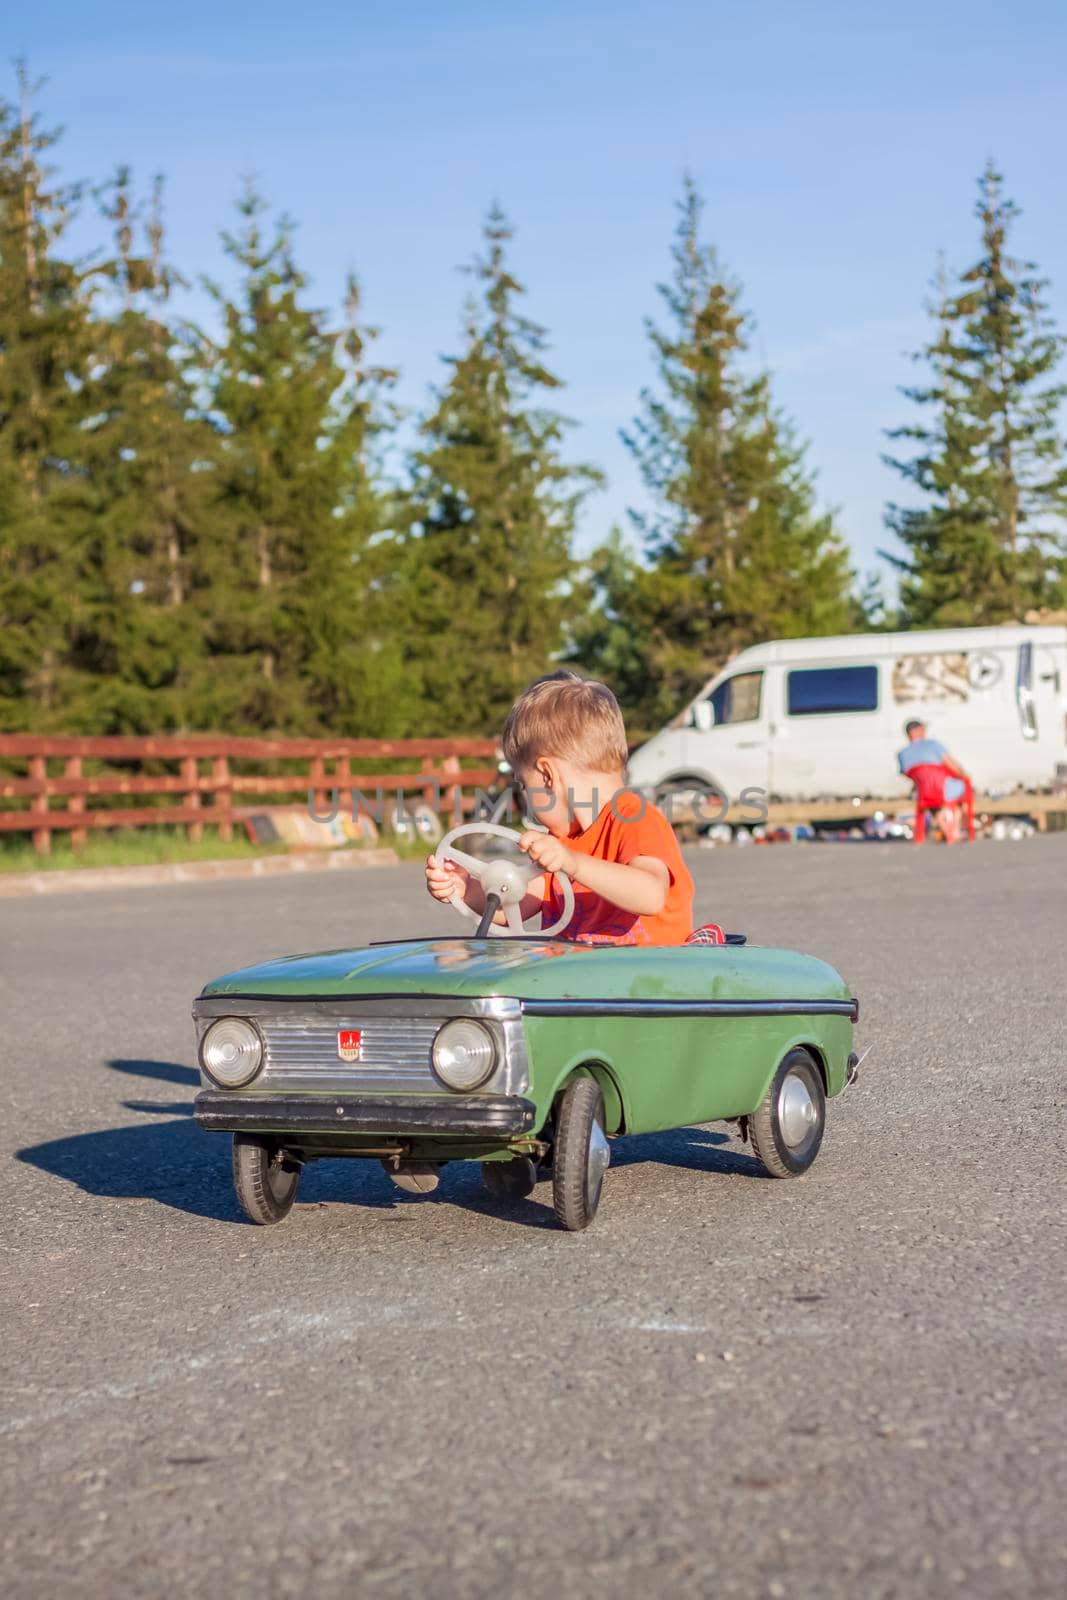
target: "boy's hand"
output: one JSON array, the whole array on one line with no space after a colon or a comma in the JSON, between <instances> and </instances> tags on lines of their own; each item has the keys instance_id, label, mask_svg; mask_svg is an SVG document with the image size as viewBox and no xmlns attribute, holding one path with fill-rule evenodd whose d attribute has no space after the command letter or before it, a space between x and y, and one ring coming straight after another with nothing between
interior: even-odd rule
<instances>
[{"instance_id":1,"label":"boy's hand","mask_svg":"<svg viewBox=\"0 0 1067 1600\"><path fill-rule=\"evenodd\" d=\"M578 857L561 839L537 830L525 830L519 838L519 848L548 873L562 871L570 877L575 877L578 869Z\"/></svg>"},{"instance_id":2,"label":"boy's hand","mask_svg":"<svg viewBox=\"0 0 1067 1600\"><path fill-rule=\"evenodd\" d=\"M465 869L451 859L440 861L431 853L426 862L425 871L427 888L434 898L444 903L451 903L458 889L461 897L465 898L470 876Z\"/></svg>"}]
</instances>

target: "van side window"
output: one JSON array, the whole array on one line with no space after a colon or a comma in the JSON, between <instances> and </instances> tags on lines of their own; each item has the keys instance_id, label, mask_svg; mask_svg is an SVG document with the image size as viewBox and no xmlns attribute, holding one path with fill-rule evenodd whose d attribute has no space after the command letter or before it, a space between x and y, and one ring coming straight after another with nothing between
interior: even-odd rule
<instances>
[{"instance_id":1,"label":"van side window","mask_svg":"<svg viewBox=\"0 0 1067 1600\"><path fill-rule=\"evenodd\" d=\"M721 683L708 698L714 711L715 726L759 720L763 672L739 673Z\"/></svg>"},{"instance_id":2,"label":"van side window","mask_svg":"<svg viewBox=\"0 0 1067 1600\"><path fill-rule=\"evenodd\" d=\"M848 666L789 671L787 678L787 709L789 715L795 716L873 711L878 708L878 669L875 665Z\"/></svg>"}]
</instances>

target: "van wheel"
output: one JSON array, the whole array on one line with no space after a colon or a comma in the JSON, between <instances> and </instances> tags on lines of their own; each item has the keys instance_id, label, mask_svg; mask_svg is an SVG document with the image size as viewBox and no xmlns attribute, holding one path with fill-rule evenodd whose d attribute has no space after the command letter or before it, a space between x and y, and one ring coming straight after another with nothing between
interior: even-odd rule
<instances>
[{"instance_id":1,"label":"van wheel","mask_svg":"<svg viewBox=\"0 0 1067 1600\"><path fill-rule=\"evenodd\" d=\"M769 1089L759 1107L748 1119L748 1131L752 1150L770 1175L782 1178L799 1176L812 1165L820 1149L825 1127L825 1095L820 1071L807 1050L799 1047L789 1052L779 1066Z\"/></svg>"},{"instance_id":2,"label":"van wheel","mask_svg":"<svg viewBox=\"0 0 1067 1600\"><path fill-rule=\"evenodd\" d=\"M556 1214L563 1227L571 1231L582 1231L594 1219L599 1203L603 1178L610 1161L610 1149L604 1130L604 1107L601 1091L594 1078L582 1077L573 1080L564 1091L558 1105L553 1168L553 1201Z\"/></svg>"},{"instance_id":3,"label":"van wheel","mask_svg":"<svg viewBox=\"0 0 1067 1600\"><path fill-rule=\"evenodd\" d=\"M709 784L702 778L681 776L665 782L655 790L655 802L665 813L673 825L694 827L698 830L707 828L723 818L729 808L728 798L716 784Z\"/></svg>"},{"instance_id":4,"label":"van wheel","mask_svg":"<svg viewBox=\"0 0 1067 1600\"><path fill-rule=\"evenodd\" d=\"M265 1140L251 1134L235 1133L233 1137L232 1166L234 1189L242 1211L250 1221L259 1225L273 1225L288 1217L296 1196L300 1174L299 1165L285 1159L284 1153Z\"/></svg>"},{"instance_id":5,"label":"van wheel","mask_svg":"<svg viewBox=\"0 0 1067 1600\"><path fill-rule=\"evenodd\" d=\"M529 1157L520 1156L506 1161L488 1161L481 1164L482 1179L487 1190L495 1198L502 1201L515 1201L527 1198L534 1190L537 1180L537 1170L533 1161Z\"/></svg>"}]
</instances>

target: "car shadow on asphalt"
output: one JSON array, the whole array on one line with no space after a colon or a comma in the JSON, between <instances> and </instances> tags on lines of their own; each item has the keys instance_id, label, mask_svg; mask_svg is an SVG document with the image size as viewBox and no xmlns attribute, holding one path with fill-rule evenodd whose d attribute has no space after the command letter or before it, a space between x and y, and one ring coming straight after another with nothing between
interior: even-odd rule
<instances>
[{"instance_id":1,"label":"car shadow on asphalt","mask_svg":"<svg viewBox=\"0 0 1067 1600\"><path fill-rule=\"evenodd\" d=\"M158 1120L75 1134L18 1150L15 1158L104 1199L150 1199L175 1210L211 1220L244 1224L232 1190L228 1140L204 1133L192 1119L192 1101L122 1100L124 1109ZM303 1178L298 1206L348 1205L377 1210L440 1202L526 1228L541 1229L558 1227L551 1206L538 1197L509 1203L489 1195L467 1163L457 1163L444 1172L439 1190L425 1197L408 1196L395 1189L376 1161L338 1160L312 1164ZM700 1127L690 1127L657 1134L625 1137L613 1141L611 1165L617 1170L647 1162L701 1171L750 1176L767 1176L755 1158L734 1148L727 1134ZM180 1063L118 1057L105 1064L120 1074L193 1089L199 1084L197 1070Z\"/></svg>"},{"instance_id":2,"label":"car shadow on asphalt","mask_svg":"<svg viewBox=\"0 0 1067 1600\"><path fill-rule=\"evenodd\" d=\"M749 1150L726 1133L701 1126L690 1126L659 1133L624 1136L611 1142L611 1169L619 1169L647 1162L699 1171L768 1179L768 1172Z\"/></svg>"},{"instance_id":3,"label":"car shadow on asphalt","mask_svg":"<svg viewBox=\"0 0 1067 1600\"><path fill-rule=\"evenodd\" d=\"M149 1199L175 1210L207 1219L249 1226L238 1206L232 1188L229 1138L204 1133L193 1120L193 1101L126 1099L120 1102L124 1109L160 1120L74 1134L16 1151L16 1159L106 1200ZM302 1179L298 1206L349 1205L375 1210L390 1210L424 1201L396 1190L376 1161L340 1160L312 1164ZM103 1064L125 1076L195 1089L199 1084L199 1073L185 1064L145 1059L115 1058ZM440 1190L426 1199L450 1202L474 1211L493 1211L492 1204L482 1205L480 1185L471 1195L467 1178L449 1171ZM550 1211L542 1222L535 1214L526 1219L528 1226L549 1226L553 1221Z\"/></svg>"},{"instance_id":4,"label":"car shadow on asphalt","mask_svg":"<svg viewBox=\"0 0 1067 1600\"><path fill-rule=\"evenodd\" d=\"M721 1147L732 1143L730 1135L702 1127L687 1127L656 1134L635 1135L612 1140L610 1172L649 1163L696 1171L761 1179L770 1178L763 1165L743 1149ZM540 1182L533 1195L523 1199L508 1200L489 1195L467 1163L457 1163L442 1175L441 1187L435 1193L413 1203L444 1202L502 1223L526 1228L559 1230L552 1204L550 1183Z\"/></svg>"},{"instance_id":5,"label":"car shadow on asphalt","mask_svg":"<svg viewBox=\"0 0 1067 1600\"><path fill-rule=\"evenodd\" d=\"M196 1088L199 1083L199 1074L195 1068L183 1064L144 1059L114 1058L105 1063L113 1071L139 1077L143 1077Z\"/></svg>"},{"instance_id":6,"label":"car shadow on asphalt","mask_svg":"<svg viewBox=\"0 0 1067 1600\"><path fill-rule=\"evenodd\" d=\"M237 1209L229 1179L228 1150L217 1150L192 1120L192 1102L123 1100L125 1109L164 1119L74 1134L17 1150L16 1159L72 1184L84 1192L109 1199L151 1199L178 1210L214 1220L235 1220ZM192 1088L199 1082L196 1070L179 1063L137 1059L116 1059L105 1063L113 1070L139 1078Z\"/></svg>"}]
</instances>

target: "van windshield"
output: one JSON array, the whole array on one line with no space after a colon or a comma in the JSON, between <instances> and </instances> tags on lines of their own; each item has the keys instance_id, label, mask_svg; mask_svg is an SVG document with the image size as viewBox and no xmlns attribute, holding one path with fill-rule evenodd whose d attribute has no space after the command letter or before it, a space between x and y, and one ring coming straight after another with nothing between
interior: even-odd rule
<instances>
[{"instance_id":1,"label":"van windshield","mask_svg":"<svg viewBox=\"0 0 1067 1600\"><path fill-rule=\"evenodd\" d=\"M721 683L708 698L714 712L715 726L754 721L760 717L762 672L749 672L735 675Z\"/></svg>"}]
</instances>

